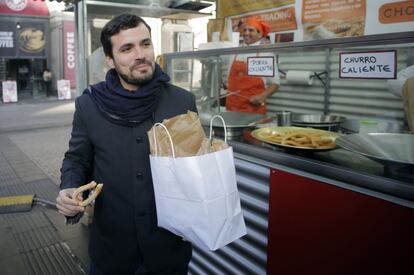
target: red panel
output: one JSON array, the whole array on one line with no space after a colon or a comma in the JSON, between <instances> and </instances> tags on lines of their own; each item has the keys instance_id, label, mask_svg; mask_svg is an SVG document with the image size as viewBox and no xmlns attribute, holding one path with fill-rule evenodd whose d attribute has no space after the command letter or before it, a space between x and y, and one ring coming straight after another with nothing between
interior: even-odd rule
<instances>
[{"instance_id":1,"label":"red panel","mask_svg":"<svg viewBox=\"0 0 414 275\"><path fill-rule=\"evenodd\" d=\"M0 3L0 14L26 15L43 16L49 16L49 11L47 5L44 1L24 0L2 0Z\"/></svg>"},{"instance_id":2,"label":"red panel","mask_svg":"<svg viewBox=\"0 0 414 275\"><path fill-rule=\"evenodd\" d=\"M64 41L64 60L65 64L64 69L64 79L70 80L70 88L76 88L76 48L75 29L75 25L73 21L64 21L63 29Z\"/></svg>"},{"instance_id":3,"label":"red panel","mask_svg":"<svg viewBox=\"0 0 414 275\"><path fill-rule=\"evenodd\" d=\"M372 197L292 174L280 171L272 170L270 180L268 246L268 274L336 274L414 274L414 210Z\"/></svg>"}]
</instances>

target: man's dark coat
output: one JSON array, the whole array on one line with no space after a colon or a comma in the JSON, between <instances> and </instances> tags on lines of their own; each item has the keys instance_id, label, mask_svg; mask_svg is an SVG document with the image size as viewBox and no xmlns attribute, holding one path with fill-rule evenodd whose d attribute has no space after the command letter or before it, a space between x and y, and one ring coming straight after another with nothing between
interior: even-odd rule
<instances>
[{"instance_id":1,"label":"man's dark coat","mask_svg":"<svg viewBox=\"0 0 414 275\"><path fill-rule=\"evenodd\" d=\"M104 183L103 190L96 200L95 209L90 235L89 253L93 262L100 270L114 274L133 273L142 261L146 268L157 274L166 274L175 269L185 269L191 257L191 245L172 233L157 227L157 221L154 194L149 159L149 144L147 132L155 122L160 122L164 119L185 113L189 110L196 112L194 95L178 87L168 84L163 87L159 103L152 117L137 126L129 127L116 124L111 122L102 115L88 93L84 94L76 99L72 133L68 149L63 160L61 189L76 187L87 183L92 179L99 183Z\"/></svg>"}]
</instances>

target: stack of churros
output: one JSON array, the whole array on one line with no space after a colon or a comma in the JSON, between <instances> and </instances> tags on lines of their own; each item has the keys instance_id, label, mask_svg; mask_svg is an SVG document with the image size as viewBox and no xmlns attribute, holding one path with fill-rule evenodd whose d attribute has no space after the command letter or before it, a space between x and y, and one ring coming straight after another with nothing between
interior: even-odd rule
<instances>
[{"instance_id":1,"label":"stack of churros","mask_svg":"<svg viewBox=\"0 0 414 275\"><path fill-rule=\"evenodd\" d=\"M302 129L298 128L293 128L295 129L284 131L257 131L257 137L262 140L268 142L288 146L304 148L323 149L330 149L336 147L335 140L335 136L327 134L327 132L321 130L317 130L306 128Z\"/></svg>"}]
</instances>

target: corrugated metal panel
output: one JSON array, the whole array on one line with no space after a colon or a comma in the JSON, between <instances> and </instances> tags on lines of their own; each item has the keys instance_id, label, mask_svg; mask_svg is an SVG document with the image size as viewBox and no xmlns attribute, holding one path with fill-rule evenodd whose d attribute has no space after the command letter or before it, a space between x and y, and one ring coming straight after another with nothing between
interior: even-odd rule
<instances>
[{"instance_id":1,"label":"corrugated metal panel","mask_svg":"<svg viewBox=\"0 0 414 275\"><path fill-rule=\"evenodd\" d=\"M315 79L313 86L293 84L288 83L282 73L281 78L281 84L278 92L268 99L268 108L270 113L282 110L289 110L296 113L320 113L324 111L325 92L325 88L319 80ZM314 50L310 51L300 51L278 52L278 60L279 68L282 72L286 72L290 70L299 71L304 71L321 72L325 71L326 61L327 58L324 50Z\"/></svg>"},{"instance_id":2,"label":"corrugated metal panel","mask_svg":"<svg viewBox=\"0 0 414 275\"><path fill-rule=\"evenodd\" d=\"M339 53L344 52L351 51L355 52L362 51L388 50L390 48L378 48L370 47L368 48L336 49L331 52L330 61L330 69L329 73L330 79L330 87L329 110L329 114L340 115L349 118L361 119L366 118L376 118L390 120L395 120L401 122L404 118L404 114L401 99L388 92L386 80L378 79L339 79ZM409 48L401 48L397 50L397 72L407 66Z\"/></svg>"},{"instance_id":3,"label":"corrugated metal panel","mask_svg":"<svg viewBox=\"0 0 414 275\"><path fill-rule=\"evenodd\" d=\"M238 188L240 194L242 207L247 229L247 235L242 238L223 248L213 252L202 250L194 247L193 252L193 256L189 266L189 274L266 274L267 250L267 237L268 197L269 189L268 185L270 172L268 168L254 164L235 158L235 162L237 174Z\"/></svg>"},{"instance_id":4,"label":"corrugated metal panel","mask_svg":"<svg viewBox=\"0 0 414 275\"><path fill-rule=\"evenodd\" d=\"M280 110L289 110L296 113L325 113L344 116L348 118L377 118L389 120L396 120L400 122L404 119L404 113L401 99L390 93L387 88L386 80L380 79L339 79L339 53L349 51L364 51L389 50L389 47L380 48L368 47L363 48L341 49L335 49L331 51L323 50L282 51L278 53L279 67L281 71L286 72L290 70L320 72L327 71L329 79L326 91L323 83L316 79L312 86L304 85L291 84L282 76L280 90L269 99L268 98L269 112L273 113ZM406 47L397 49L397 71L404 69L409 61L412 48Z\"/></svg>"}]
</instances>

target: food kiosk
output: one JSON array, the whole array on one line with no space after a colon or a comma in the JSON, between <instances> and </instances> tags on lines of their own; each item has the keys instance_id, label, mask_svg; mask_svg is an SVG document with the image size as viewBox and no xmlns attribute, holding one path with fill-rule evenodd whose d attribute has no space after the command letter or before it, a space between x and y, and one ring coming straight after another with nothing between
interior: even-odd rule
<instances>
[{"instance_id":1,"label":"food kiosk","mask_svg":"<svg viewBox=\"0 0 414 275\"><path fill-rule=\"evenodd\" d=\"M229 142L234 150L238 184L248 234L241 239L215 252L206 252L195 247L190 265L190 274L411 274L413 266L410 252L414 244L414 141L407 126L401 100L390 93L387 87L387 80L394 78L365 76L349 78L343 75L345 63L341 57L375 56L378 64L394 64L392 75L412 64L414 45L414 32L393 33L235 48L165 54L165 67L173 83L189 90L196 95L200 117L217 113L226 114L224 107L220 106L221 86L229 61L234 54L259 53L271 52L277 56L278 67L282 76L280 90L268 100L268 120L255 118L249 122L250 114L241 114L232 121L227 121L227 131L233 133ZM319 117L341 117L338 121L325 121L312 122L302 121L297 126L323 129L338 135L337 140L359 135L362 120L376 121L375 133L364 134L364 144L342 143L326 150L315 148L297 148L263 140L252 134L259 129L277 128L276 113L280 111L290 111L294 115L313 115ZM286 77L288 71L312 71L313 81L297 83ZM192 73L185 76L178 66L184 62L192 65ZM382 59L377 53L391 55L391 61ZM216 135L224 131L219 125L215 125ZM366 69L356 66L362 75Z\"/></svg>"}]
</instances>

